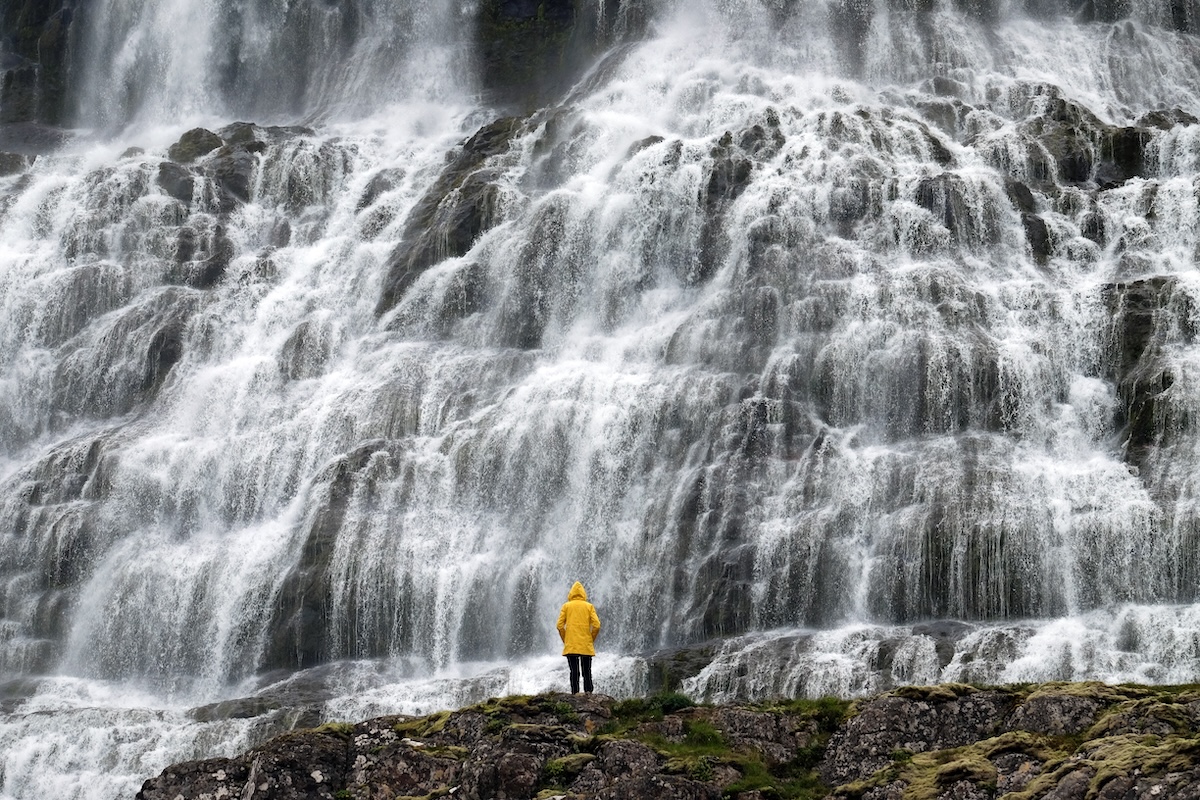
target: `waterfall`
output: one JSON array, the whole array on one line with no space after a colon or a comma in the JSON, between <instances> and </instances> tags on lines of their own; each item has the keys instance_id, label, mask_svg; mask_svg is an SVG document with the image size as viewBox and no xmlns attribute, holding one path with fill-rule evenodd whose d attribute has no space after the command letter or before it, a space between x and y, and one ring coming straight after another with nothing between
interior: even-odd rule
<instances>
[{"instance_id":1,"label":"waterfall","mask_svg":"<svg viewBox=\"0 0 1200 800\"><path fill-rule=\"evenodd\" d=\"M295 724L456 706L490 696L565 687L553 621L572 581L582 580L604 620L595 672L599 691L632 696L671 680L696 697L726 701L797 695L861 695L902 683L1061 680L1200 682L1200 516L1195 427L1200 416L1200 205L1200 9L1191 3L923 0L398 3L379 0L76 0L35 21L67 45L21 50L29 17L16 0L2 6L0 163L0 798L128 796L170 762L236 752ZM53 102L61 117L20 115Z\"/></svg>"}]
</instances>

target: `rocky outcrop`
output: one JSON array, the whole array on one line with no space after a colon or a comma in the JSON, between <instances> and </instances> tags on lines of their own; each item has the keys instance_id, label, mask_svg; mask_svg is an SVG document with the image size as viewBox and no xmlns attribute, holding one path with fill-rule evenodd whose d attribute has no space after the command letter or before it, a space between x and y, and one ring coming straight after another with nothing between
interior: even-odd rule
<instances>
[{"instance_id":1,"label":"rocky outcrop","mask_svg":"<svg viewBox=\"0 0 1200 800\"><path fill-rule=\"evenodd\" d=\"M1112 315L1112 380L1116 383L1119 402L1116 425L1124 434L1123 450L1126 461L1140 468L1154 448L1163 448L1170 444L1169 437L1183 433L1186 426L1163 424L1168 411L1169 391L1174 384L1179 366L1170 359L1170 344L1181 342L1191 344L1196 338L1194 303L1186 292L1177 290L1178 280L1171 276L1157 276L1106 286L1104 294L1109 311Z\"/></svg>"},{"instance_id":2,"label":"rocky outcrop","mask_svg":"<svg viewBox=\"0 0 1200 800\"><path fill-rule=\"evenodd\" d=\"M678 693L621 701L602 696L553 694L495 699L470 708L423 717L384 717L353 725L336 723L283 735L237 757L190 762L174 766L145 782L137 800L189 800L193 798L373 798L422 797L656 800L662 798L752 800L829 797L862 800L936 799L1133 800L1200 798L1200 692L1192 688L1113 687L1101 684L1051 684L984 689L961 685L909 687L853 704L831 699L755 706L699 707Z\"/></svg>"},{"instance_id":3,"label":"rocky outcrop","mask_svg":"<svg viewBox=\"0 0 1200 800\"><path fill-rule=\"evenodd\" d=\"M506 152L512 139L522 130L521 118L505 117L481 128L450 155L446 167L410 212L401 240L389 257L386 267L387 275L377 313L382 314L396 305L407 290L425 270L444 259L464 255L472 246L478 237L498 221L496 207L499 197L499 189L496 183L500 171L489 167L489 160ZM372 191L370 186L364 202Z\"/></svg>"}]
</instances>

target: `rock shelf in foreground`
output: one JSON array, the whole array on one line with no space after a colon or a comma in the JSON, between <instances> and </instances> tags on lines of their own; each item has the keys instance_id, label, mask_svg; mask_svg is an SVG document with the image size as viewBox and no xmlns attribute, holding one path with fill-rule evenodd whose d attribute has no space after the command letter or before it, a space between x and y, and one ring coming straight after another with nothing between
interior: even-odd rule
<instances>
[{"instance_id":1,"label":"rock shelf in foreground","mask_svg":"<svg viewBox=\"0 0 1200 800\"><path fill-rule=\"evenodd\" d=\"M138 800L261 800L289 798L348 800L455 797L474 800L515 798L708 799L820 798L964 800L1186 800L1200 797L1200 687L1111 686L1087 683L978 688L962 685L904 688L854 703L830 699L741 706L695 706L679 694L621 701L604 696L550 694L496 699L469 708L422 717L383 717L356 724L333 724L279 736L241 756L182 763L145 782Z\"/></svg>"}]
</instances>

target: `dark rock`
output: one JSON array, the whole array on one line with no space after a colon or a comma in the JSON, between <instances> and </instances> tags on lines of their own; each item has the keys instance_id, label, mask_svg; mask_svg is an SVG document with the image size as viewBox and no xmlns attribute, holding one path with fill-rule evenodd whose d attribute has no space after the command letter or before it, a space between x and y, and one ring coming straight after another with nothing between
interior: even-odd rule
<instances>
[{"instance_id":1,"label":"dark rock","mask_svg":"<svg viewBox=\"0 0 1200 800\"><path fill-rule=\"evenodd\" d=\"M1171 110L1157 110L1149 112L1138 119L1136 123L1137 128L1146 129L1169 130L1177 126L1184 126L1200 124L1200 119L1181 109L1176 108Z\"/></svg>"},{"instance_id":2,"label":"dark rock","mask_svg":"<svg viewBox=\"0 0 1200 800\"><path fill-rule=\"evenodd\" d=\"M948 229L957 242L970 246L984 246L999 242L1000 231L998 223L987 207L977 207L970 196L966 180L950 172L932 178L924 178L918 182L914 199L917 204L931 212L938 221Z\"/></svg>"},{"instance_id":3,"label":"dark rock","mask_svg":"<svg viewBox=\"0 0 1200 800\"><path fill-rule=\"evenodd\" d=\"M666 138L656 135L651 135L635 142L629 148L626 153L626 159L631 158L638 153L652 146L662 143Z\"/></svg>"},{"instance_id":4,"label":"dark rock","mask_svg":"<svg viewBox=\"0 0 1200 800\"><path fill-rule=\"evenodd\" d=\"M1102 247L1106 246L1108 239L1105 228L1104 219L1102 215L1094 210L1085 214L1081 220L1080 225L1080 232L1082 236L1094 242Z\"/></svg>"},{"instance_id":5,"label":"dark rock","mask_svg":"<svg viewBox=\"0 0 1200 800\"><path fill-rule=\"evenodd\" d=\"M0 177L6 177L24 172L29 167L30 161L26 156L14 153L0 152Z\"/></svg>"},{"instance_id":6,"label":"dark rock","mask_svg":"<svg viewBox=\"0 0 1200 800\"><path fill-rule=\"evenodd\" d=\"M1096 772L1088 767L1071 772L1061 779L1051 791L1043 796L1045 800L1086 800L1089 794L1090 784Z\"/></svg>"},{"instance_id":7,"label":"dark rock","mask_svg":"<svg viewBox=\"0 0 1200 800\"><path fill-rule=\"evenodd\" d=\"M484 0L479 5L475 34L480 83L489 99L497 103L525 110L545 104L548 99L570 87L598 56L619 39L638 34L642 21L635 3L628 0L607 0L595 4L579 3L574 0Z\"/></svg>"},{"instance_id":8,"label":"dark rock","mask_svg":"<svg viewBox=\"0 0 1200 800\"><path fill-rule=\"evenodd\" d=\"M0 31L6 32L1 47L8 51L0 67L0 122L27 122L57 125L67 122L70 64L69 58L71 41L75 30L75 14L71 0L11 0L0 4Z\"/></svg>"},{"instance_id":9,"label":"dark rock","mask_svg":"<svg viewBox=\"0 0 1200 800\"><path fill-rule=\"evenodd\" d=\"M1043 218L1035 214L1022 213L1022 222L1026 237L1031 249L1035 262L1041 265L1045 265L1053 251L1053 241L1048 227Z\"/></svg>"},{"instance_id":10,"label":"dark rock","mask_svg":"<svg viewBox=\"0 0 1200 800\"><path fill-rule=\"evenodd\" d=\"M70 139L69 133L62 129L32 122L17 122L6 124L0 124L0 150L27 156L35 156L56 150Z\"/></svg>"},{"instance_id":11,"label":"dark rock","mask_svg":"<svg viewBox=\"0 0 1200 800\"><path fill-rule=\"evenodd\" d=\"M1150 133L1143 129L1132 127L1124 127L1104 131L1101 136L1101 145L1099 149L1100 160L1097 166L1095 179L1102 189L1120 186L1132 178L1144 176L1146 170L1145 155L1146 146L1150 140Z\"/></svg>"},{"instance_id":12,"label":"dark rock","mask_svg":"<svg viewBox=\"0 0 1200 800\"><path fill-rule=\"evenodd\" d=\"M235 255L235 246L228 237L222 225L217 225L209 231L198 232L190 227L180 229L176 242L176 267L171 273L176 282L197 289L209 289L216 285L224 276Z\"/></svg>"},{"instance_id":13,"label":"dark rock","mask_svg":"<svg viewBox=\"0 0 1200 800\"><path fill-rule=\"evenodd\" d=\"M715 652L720 646L720 642L710 642L697 645L656 651L645 656L648 670L647 679L650 692L677 691L684 680L694 676L710 663Z\"/></svg>"},{"instance_id":14,"label":"dark rock","mask_svg":"<svg viewBox=\"0 0 1200 800\"><path fill-rule=\"evenodd\" d=\"M328 661L331 656L327 639L326 606L331 592L328 573L335 544L361 472L376 453L388 454L394 445L381 441L368 441L329 464L314 479L309 502L317 509L308 521L299 559L282 580L268 628L272 633L261 663L268 669L303 669ZM385 655L391 642L386 631L381 631L374 638L352 639L349 644L350 652L362 655Z\"/></svg>"},{"instance_id":15,"label":"dark rock","mask_svg":"<svg viewBox=\"0 0 1200 800\"><path fill-rule=\"evenodd\" d=\"M703 197L705 216L697 261L681 278L687 283L700 283L709 279L719 267L730 247L730 241L724 229L725 217L730 206L745 190L752 180L756 164L774 157L785 144L785 138L778 128L777 117L767 118L766 125L756 124L735 134L727 131L710 150L711 163Z\"/></svg>"},{"instance_id":16,"label":"dark rock","mask_svg":"<svg viewBox=\"0 0 1200 800\"><path fill-rule=\"evenodd\" d=\"M199 722L209 722L230 719L245 719L257 717L279 709L280 705L277 701L270 698L249 697L223 701L194 708L189 711L189 717Z\"/></svg>"},{"instance_id":17,"label":"dark rock","mask_svg":"<svg viewBox=\"0 0 1200 800\"><path fill-rule=\"evenodd\" d=\"M222 212L228 213L251 199L254 172L258 165L258 155L266 146L259 142L241 144L221 147L205 167L220 190L219 207Z\"/></svg>"},{"instance_id":18,"label":"dark rock","mask_svg":"<svg viewBox=\"0 0 1200 800\"><path fill-rule=\"evenodd\" d=\"M368 183L357 205L357 210L362 211L372 206L381 195L395 188L400 177L400 171L395 169L384 169L375 174Z\"/></svg>"},{"instance_id":19,"label":"dark rock","mask_svg":"<svg viewBox=\"0 0 1200 800\"><path fill-rule=\"evenodd\" d=\"M991 759L997 771L997 789L1000 793L1017 792L1023 791L1034 778L1042 772L1042 763L1036 759L1022 752L1010 752L997 755Z\"/></svg>"},{"instance_id":20,"label":"dark rock","mask_svg":"<svg viewBox=\"0 0 1200 800\"><path fill-rule=\"evenodd\" d=\"M255 796L288 800L333 800L335 792L345 784L352 765L349 733L336 730L327 732L319 729L283 735L238 759L217 759L182 764L145 783L136 797L140 800L173 800L186 790L186 798L229 796Z\"/></svg>"},{"instance_id":21,"label":"dark rock","mask_svg":"<svg viewBox=\"0 0 1200 800\"><path fill-rule=\"evenodd\" d=\"M165 161L160 164L156 181L166 194L190 206L194 195L195 177L187 168L170 161Z\"/></svg>"},{"instance_id":22,"label":"dark rock","mask_svg":"<svg viewBox=\"0 0 1200 800\"><path fill-rule=\"evenodd\" d=\"M1038 212L1038 204L1032 192L1028 186L1020 181L1010 178L1005 178L1005 190L1010 200L1017 209L1024 214L1034 214Z\"/></svg>"},{"instance_id":23,"label":"dark rock","mask_svg":"<svg viewBox=\"0 0 1200 800\"><path fill-rule=\"evenodd\" d=\"M194 128L184 133L179 140L168 148L168 157L173 161L180 163L189 163L221 147L224 143L219 135L202 128Z\"/></svg>"},{"instance_id":24,"label":"dark rock","mask_svg":"<svg viewBox=\"0 0 1200 800\"><path fill-rule=\"evenodd\" d=\"M327 329L312 320L306 320L299 324L285 342L279 357L280 372L289 380L300 380L320 375L332 351L332 343Z\"/></svg>"},{"instance_id":25,"label":"dark rock","mask_svg":"<svg viewBox=\"0 0 1200 800\"><path fill-rule=\"evenodd\" d=\"M1152 448L1166 446L1173 431L1170 426L1160 425L1158 419L1164 408L1165 394L1176 380L1164 349L1170 335L1181 335L1187 342L1195 338L1193 305L1187 292L1176 292L1176 279L1168 276L1158 276L1126 283L1113 284L1105 288L1105 297L1113 319L1113 339L1116 349L1111 377L1118 385L1119 410L1115 424L1125 433L1124 452L1128 463L1141 466Z\"/></svg>"},{"instance_id":26,"label":"dark rock","mask_svg":"<svg viewBox=\"0 0 1200 800\"><path fill-rule=\"evenodd\" d=\"M522 120L515 118L503 118L480 129L451 158L436 182L415 205L407 220L401 241L389 257L383 293L375 313L382 314L394 307L420 275L431 266L447 258L465 255L479 235L496 223L495 206L499 191L493 180L498 176L484 167L488 159L507 151L511 140L521 128Z\"/></svg>"},{"instance_id":27,"label":"dark rock","mask_svg":"<svg viewBox=\"0 0 1200 800\"><path fill-rule=\"evenodd\" d=\"M773 708L655 706L663 713L650 715L651 699L617 702L601 695L548 695L494 699L470 708L423 717L383 717L355 725L337 724L285 734L239 756L175 765L142 785L141 800L298 797L364 800L455 795L473 800L564 796L587 800L658 800L662 798L761 800L777 796L779 783L763 785L763 774L815 797L902 800L908 792L946 800L987 800L1002 794L1027 792L1039 798L1114 800L1200 800L1200 748L1194 730L1183 721L1196 694L1094 684L981 691L962 686L911 687L858 703L858 713L843 722L840 710L826 720L824 701ZM1181 715L1174 736L1125 735L1120 724L1105 725L1105 715L1161 719ZM1060 732L1077 728L1093 711L1091 702L1103 719L1079 740ZM845 764L839 778L849 782L829 789L812 769L818 761L827 780L834 764ZM197 709L197 718L222 718L242 712L235 702L229 709ZM629 714L642 715L636 728L602 727L610 722L629 722ZM758 790L734 788L753 769ZM834 732L820 761L828 731ZM713 755L695 754L698 745Z\"/></svg>"},{"instance_id":28,"label":"dark rock","mask_svg":"<svg viewBox=\"0 0 1200 800\"><path fill-rule=\"evenodd\" d=\"M146 358L142 390L148 393L157 391L174 365L183 357L183 330L182 325L175 323L166 326L157 331L151 339Z\"/></svg>"},{"instance_id":29,"label":"dark rock","mask_svg":"<svg viewBox=\"0 0 1200 800\"><path fill-rule=\"evenodd\" d=\"M835 0L828 5L829 22L830 28L839 47L839 53L850 75L861 75L863 66L865 49L875 11L875 3L862 0Z\"/></svg>"}]
</instances>

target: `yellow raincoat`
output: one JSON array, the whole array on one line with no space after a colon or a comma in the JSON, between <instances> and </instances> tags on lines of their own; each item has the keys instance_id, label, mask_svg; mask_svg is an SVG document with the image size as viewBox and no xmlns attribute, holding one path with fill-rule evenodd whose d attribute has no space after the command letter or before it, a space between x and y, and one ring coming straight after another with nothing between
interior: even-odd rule
<instances>
[{"instance_id":1,"label":"yellow raincoat","mask_svg":"<svg viewBox=\"0 0 1200 800\"><path fill-rule=\"evenodd\" d=\"M557 623L557 629L564 644L563 655L572 654L594 656L595 652L593 644L601 628L601 623L593 605L587 601L587 594L582 584L577 580L570 589L567 602L561 608Z\"/></svg>"}]
</instances>

